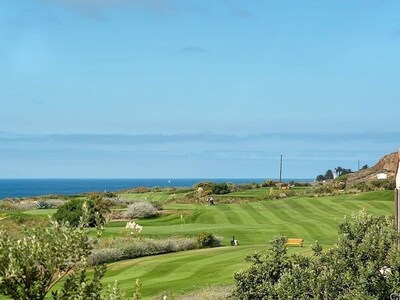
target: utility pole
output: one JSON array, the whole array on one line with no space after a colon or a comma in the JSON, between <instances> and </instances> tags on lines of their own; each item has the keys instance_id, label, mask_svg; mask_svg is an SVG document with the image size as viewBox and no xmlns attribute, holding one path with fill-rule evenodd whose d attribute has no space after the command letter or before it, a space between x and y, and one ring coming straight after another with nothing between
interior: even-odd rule
<instances>
[{"instance_id":1,"label":"utility pole","mask_svg":"<svg viewBox=\"0 0 400 300\"><path fill-rule=\"evenodd\" d=\"M279 180L280 184L282 181L282 167L283 157L284 156L280 155L280 171Z\"/></svg>"}]
</instances>

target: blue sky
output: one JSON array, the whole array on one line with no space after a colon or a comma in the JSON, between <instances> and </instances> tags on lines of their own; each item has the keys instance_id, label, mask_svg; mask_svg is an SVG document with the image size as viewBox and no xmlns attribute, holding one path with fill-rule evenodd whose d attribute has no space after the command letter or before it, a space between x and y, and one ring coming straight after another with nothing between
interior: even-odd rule
<instances>
[{"instance_id":1,"label":"blue sky","mask_svg":"<svg viewBox=\"0 0 400 300\"><path fill-rule=\"evenodd\" d=\"M0 2L0 178L33 177L168 177L238 177L267 178L278 177L280 153L284 156L284 178L310 178L338 166L357 169L357 159L363 164L373 165L382 155L396 151L400 143L399 113L400 109L400 1L336 1L184 0L4 0Z\"/></svg>"}]
</instances>

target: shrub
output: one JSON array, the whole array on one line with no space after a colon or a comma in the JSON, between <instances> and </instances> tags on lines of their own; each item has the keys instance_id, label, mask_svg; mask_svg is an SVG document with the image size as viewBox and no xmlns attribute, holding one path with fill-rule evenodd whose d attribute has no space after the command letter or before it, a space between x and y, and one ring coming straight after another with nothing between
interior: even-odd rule
<instances>
[{"instance_id":1,"label":"shrub","mask_svg":"<svg viewBox=\"0 0 400 300\"><path fill-rule=\"evenodd\" d=\"M317 185L319 186L315 187L314 192L316 194L328 194L333 192L334 190L333 186L331 185Z\"/></svg>"},{"instance_id":2,"label":"shrub","mask_svg":"<svg viewBox=\"0 0 400 300\"><path fill-rule=\"evenodd\" d=\"M393 225L393 219L385 216L372 216L362 212L353 215L351 219L345 218L344 222L339 225L339 234L336 246L326 251L317 243L312 246L313 256L289 255L285 245L286 237L278 237L272 240L265 256L258 253L245 258L252 263L248 270L235 273L235 284L234 297L241 300L282 299L348 299L391 299L391 294L400 294L400 251L398 247L399 237Z\"/></svg>"},{"instance_id":3,"label":"shrub","mask_svg":"<svg viewBox=\"0 0 400 300\"><path fill-rule=\"evenodd\" d=\"M36 228L27 230L24 239L19 239L5 232L0 232L0 293L14 299L44 300L52 286L65 276L67 278L58 290L52 290L52 298L57 300L72 299L78 299L77 294L80 299L116 299L115 297L101 296L102 285L100 281L106 271L104 266L94 268L92 280L88 275L85 260L91 249L91 244L86 231L81 227L75 228L52 221L49 228Z\"/></svg>"},{"instance_id":4,"label":"shrub","mask_svg":"<svg viewBox=\"0 0 400 300\"><path fill-rule=\"evenodd\" d=\"M394 190L395 188L395 181L393 180L389 180L385 179L387 180L375 180L370 182L370 184L373 188L375 190L381 189L384 190Z\"/></svg>"},{"instance_id":5,"label":"shrub","mask_svg":"<svg viewBox=\"0 0 400 300\"><path fill-rule=\"evenodd\" d=\"M156 216L158 213L157 209L151 204L147 202L135 202L130 205L129 205L127 210L124 215L125 217L130 219L139 218L147 218Z\"/></svg>"},{"instance_id":6,"label":"shrub","mask_svg":"<svg viewBox=\"0 0 400 300\"><path fill-rule=\"evenodd\" d=\"M52 205L45 201L38 201L36 204L38 209L49 209L53 207Z\"/></svg>"},{"instance_id":7,"label":"shrub","mask_svg":"<svg viewBox=\"0 0 400 300\"><path fill-rule=\"evenodd\" d=\"M76 226L80 223L80 219L83 215L83 211L82 207L85 202L88 210L88 218L87 222L89 227L93 227L96 226L96 223L105 224L106 222L107 216L111 211L110 209L112 204L110 200L106 198L99 194L91 194L88 200L83 201L79 199L73 199L66 203L60 206L56 213L54 215L54 219L58 221L68 221L72 226ZM96 214L98 215L98 219L96 221Z\"/></svg>"},{"instance_id":8,"label":"shrub","mask_svg":"<svg viewBox=\"0 0 400 300\"><path fill-rule=\"evenodd\" d=\"M160 211L161 210L163 210L163 205L161 201L150 201L150 204L154 206L156 209Z\"/></svg>"},{"instance_id":9,"label":"shrub","mask_svg":"<svg viewBox=\"0 0 400 300\"><path fill-rule=\"evenodd\" d=\"M0 212L1 210L5 211L20 210L31 210L37 208L37 206L36 202L32 201L21 201L18 199L10 199L8 200L0 200Z\"/></svg>"},{"instance_id":10,"label":"shrub","mask_svg":"<svg viewBox=\"0 0 400 300\"><path fill-rule=\"evenodd\" d=\"M109 248L95 249L89 258L89 262L91 265L95 265L112 262L120 260L129 259L146 256L182 251L197 249L198 245L196 238L170 238L162 240L146 239L120 239L113 240L113 247Z\"/></svg>"},{"instance_id":11,"label":"shrub","mask_svg":"<svg viewBox=\"0 0 400 300\"><path fill-rule=\"evenodd\" d=\"M217 247L221 245L222 239L214 236L212 233L206 232L201 232L196 235L197 241L197 242L199 245L199 247L204 248Z\"/></svg>"},{"instance_id":12,"label":"shrub","mask_svg":"<svg viewBox=\"0 0 400 300\"><path fill-rule=\"evenodd\" d=\"M93 228L96 224L96 220L95 215L96 211L95 206L93 201L85 201L74 199L68 202L60 207L54 215L54 220L61 222L69 222L70 225L77 227L80 222L80 220L83 215L83 208L82 210L83 203L87 202L86 203L88 211L88 226Z\"/></svg>"},{"instance_id":13,"label":"shrub","mask_svg":"<svg viewBox=\"0 0 400 300\"><path fill-rule=\"evenodd\" d=\"M230 193L230 190L227 184L228 183L221 183L217 184L213 184L212 188L212 192L215 194L225 194Z\"/></svg>"},{"instance_id":14,"label":"shrub","mask_svg":"<svg viewBox=\"0 0 400 300\"><path fill-rule=\"evenodd\" d=\"M278 182L276 182L272 180L266 180L260 185L263 187L275 187L277 183Z\"/></svg>"},{"instance_id":15,"label":"shrub","mask_svg":"<svg viewBox=\"0 0 400 300\"><path fill-rule=\"evenodd\" d=\"M93 250L91 254L88 259L88 263L93 266L94 265L98 265L118 261L122 259L124 255L123 250L116 248L107 248L103 249L99 249Z\"/></svg>"},{"instance_id":16,"label":"shrub","mask_svg":"<svg viewBox=\"0 0 400 300\"><path fill-rule=\"evenodd\" d=\"M49 207L50 208L57 208L66 203L64 200L58 199L48 199L46 200L41 200L38 202L46 203L45 205Z\"/></svg>"}]
</instances>

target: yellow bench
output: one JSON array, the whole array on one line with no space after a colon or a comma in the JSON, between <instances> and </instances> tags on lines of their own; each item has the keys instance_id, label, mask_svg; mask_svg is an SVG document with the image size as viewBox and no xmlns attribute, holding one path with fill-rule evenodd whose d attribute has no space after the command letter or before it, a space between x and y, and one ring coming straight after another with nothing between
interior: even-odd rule
<instances>
[{"instance_id":1,"label":"yellow bench","mask_svg":"<svg viewBox=\"0 0 400 300\"><path fill-rule=\"evenodd\" d=\"M286 244L287 245L297 245L301 247L303 247L303 245L304 239L298 239L292 238L288 238Z\"/></svg>"}]
</instances>

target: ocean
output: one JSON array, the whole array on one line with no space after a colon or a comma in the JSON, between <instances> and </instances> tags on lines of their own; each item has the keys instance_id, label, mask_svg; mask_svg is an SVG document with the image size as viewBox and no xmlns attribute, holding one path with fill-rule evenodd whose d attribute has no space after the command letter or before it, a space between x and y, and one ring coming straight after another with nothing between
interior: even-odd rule
<instances>
[{"instance_id":1,"label":"ocean","mask_svg":"<svg viewBox=\"0 0 400 300\"><path fill-rule=\"evenodd\" d=\"M55 194L56 195L71 195L92 192L115 191L138 187L190 187L199 182L206 181L210 181L218 183L225 182L238 183L253 183L251 182L261 183L266 179L254 178L220 178L216 179L200 178L175 178L177 179L160 178L142 179L0 179L0 199L9 198L17 198ZM283 181L287 181L311 182L311 179L287 179Z\"/></svg>"}]
</instances>

